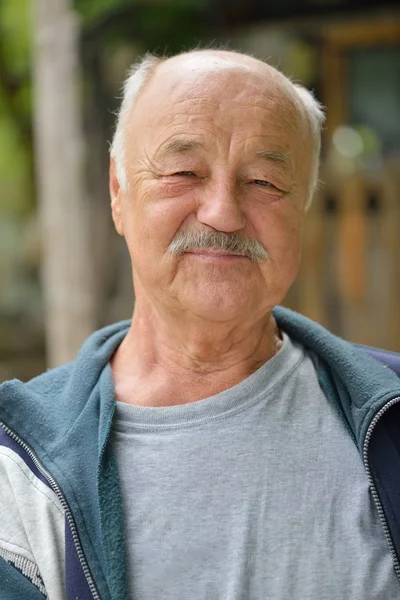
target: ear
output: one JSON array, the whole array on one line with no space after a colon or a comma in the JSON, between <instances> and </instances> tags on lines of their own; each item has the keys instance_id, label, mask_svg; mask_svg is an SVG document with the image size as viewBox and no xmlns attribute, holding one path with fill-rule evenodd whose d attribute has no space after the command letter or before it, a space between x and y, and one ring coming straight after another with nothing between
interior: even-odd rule
<instances>
[{"instance_id":1,"label":"ear","mask_svg":"<svg viewBox=\"0 0 400 600\"><path fill-rule=\"evenodd\" d=\"M116 166L114 158L110 158L109 185L111 201L112 216L115 227L119 235L124 236L124 231L122 213L122 192L120 184L118 179L117 174Z\"/></svg>"}]
</instances>

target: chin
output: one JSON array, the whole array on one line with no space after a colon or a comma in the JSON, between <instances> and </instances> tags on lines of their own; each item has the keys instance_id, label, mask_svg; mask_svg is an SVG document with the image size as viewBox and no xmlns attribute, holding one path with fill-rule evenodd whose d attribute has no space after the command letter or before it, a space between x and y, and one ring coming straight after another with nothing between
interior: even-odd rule
<instances>
[{"instance_id":1,"label":"chin","mask_svg":"<svg viewBox=\"0 0 400 600\"><path fill-rule=\"evenodd\" d=\"M237 310L233 311L234 310L230 311L197 309L192 311L197 317L205 321L216 323L238 322L244 320L244 315L243 311L239 314Z\"/></svg>"},{"instance_id":2,"label":"chin","mask_svg":"<svg viewBox=\"0 0 400 600\"><path fill-rule=\"evenodd\" d=\"M239 301L233 297L223 299L220 297L212 298L208 297L202 301L200 298L192 299L186 299L185 306L189 309L191 313L205 320L213 322L240 321L245 320L248 315L254 310L254 301L245 302L243 297Z\"/></svg>"}]
</instances>

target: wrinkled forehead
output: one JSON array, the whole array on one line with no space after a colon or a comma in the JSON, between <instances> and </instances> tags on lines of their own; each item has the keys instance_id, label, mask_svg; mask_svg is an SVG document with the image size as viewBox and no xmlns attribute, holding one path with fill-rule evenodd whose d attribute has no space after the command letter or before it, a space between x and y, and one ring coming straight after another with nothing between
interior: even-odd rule
<instances>
[{"instance_id":1,"label":"wrinkled forehead","mask_svg":"<svg viewBox=\"0 0 400 600\"><path fill-rule=\"evenodd\" d=\"M155 74L140 96L131 114L129 129L154 138L166 127L181 125L191 127L198 122L216 124L223 121L225 126L245 131L247 127L251 127L252 133L262 135L264 131L274 130L275 135L292 137L294 133L304 133L305 120L303 111L290 82L274 69L263 64L257 68L245 61L240 63L220 60L218 56L207 61L196 59L181 61L167 61L159 66Z\"/></svg>"}]
</instances>

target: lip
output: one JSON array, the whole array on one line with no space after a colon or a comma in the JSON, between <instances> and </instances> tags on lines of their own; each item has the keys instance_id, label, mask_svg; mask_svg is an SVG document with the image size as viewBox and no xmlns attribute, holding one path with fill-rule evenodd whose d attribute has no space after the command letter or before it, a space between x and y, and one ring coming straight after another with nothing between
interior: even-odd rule
<instances>
[{"instance_id":1,"label":"lip","mask_svg":"<svg viewBox=\"0 0 400 600\"><path fill-rule=\"evenodd\" d=\"M241 254L227 253L220 252L216 251L201 250L197 251L188 251L185 253L195 255L201 258L212 260L212 259L217 260L249 260L249 258Z\"/></svg>"}]
</instances>

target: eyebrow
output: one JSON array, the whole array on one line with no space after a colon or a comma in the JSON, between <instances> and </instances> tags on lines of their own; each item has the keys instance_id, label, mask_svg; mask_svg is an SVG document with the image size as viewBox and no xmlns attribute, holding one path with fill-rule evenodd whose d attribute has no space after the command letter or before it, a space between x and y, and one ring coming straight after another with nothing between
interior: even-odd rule
<instances>
[{"instance_id":1,"label":"eyebrow","mask_svg":"<svg viewBox=\"0 0 400 600\"><path fill-rule=\"evenodd\" d=\"M201 143L196 140L190 139L173 139L164 144L159 152L159 156L166 157L173 155L186 153L197 149L201 147Z\"/></svg>"},{"instance_id":2,"label":"eyebrow","mask_svg":"<svg viewBox=\"0 0 400 600\"><path fill-rule=\"evenodd\" d=\"M202 147L202 145L199 141L192 139L184 139L176 138L165 143L161 148L159 152L159 156L166 157L173 155L187 153L191 151L196 150ZM289 166L289 152L274 150L269 150L261 149L256 151L256 155L267 161L275 162L284 166Z\"/></svg>"},{"instance_id":3,"label":"eyebrow","mask_svg":"<svg viewBox=\"0 0 400 600\"><path fill-rule=\"evenodd\" d=\"M289 165L289 152L285 152L272 150L262 150L257 150L256 155L262 158L267 161L270 161L287 166Z\"/></svg>"}]
</instances>

